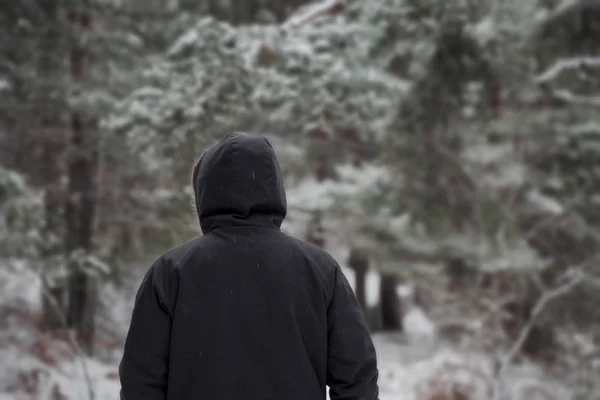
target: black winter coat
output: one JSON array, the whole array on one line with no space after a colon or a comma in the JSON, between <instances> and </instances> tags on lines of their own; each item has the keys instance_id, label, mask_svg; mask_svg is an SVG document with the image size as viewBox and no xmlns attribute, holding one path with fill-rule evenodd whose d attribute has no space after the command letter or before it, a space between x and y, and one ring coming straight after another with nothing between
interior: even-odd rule
<instances>
[{"instance_id":1,"label":"black winter coat","mask_svg":"<svg viewBox=\"0 0 600 400\"><path fill-rule=\"evenodd\" d=\"M203 154L194 170L193 179L197 209L203 236L165 253L149 269L138 291L120 366L121 400L324 400L328 384L331 400L378 400L378 374L375 350L352 290L335 260L320 248L288 236L279 230L286 213L286 201L281 170L271 144L262 136L234 132Z\"/></svg>"}]
</instances>

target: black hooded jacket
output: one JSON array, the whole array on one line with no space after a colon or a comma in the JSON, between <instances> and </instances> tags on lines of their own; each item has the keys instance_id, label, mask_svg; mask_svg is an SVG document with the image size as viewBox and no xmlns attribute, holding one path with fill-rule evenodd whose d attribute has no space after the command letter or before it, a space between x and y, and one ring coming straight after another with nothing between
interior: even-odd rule
<instances>
[{"instance_id":1,"label":"black hooded jacket","mask_svg":"<svg viewBox=\"0 0 600 400\"><path fill-rule=\"evenodd\" d=\"M164 254L151 266L139 288L120 366L121 400L324 400L328 384L331 400L378 400L378 374L375 350L352 290L338 265L328 253L317 247L286 235L279 230L286 213L286 201L281 170L271 144L262 136L234 132L207 151L195 167L193 177L197 210L204 235Z\"/></svg>"}]
</instances>

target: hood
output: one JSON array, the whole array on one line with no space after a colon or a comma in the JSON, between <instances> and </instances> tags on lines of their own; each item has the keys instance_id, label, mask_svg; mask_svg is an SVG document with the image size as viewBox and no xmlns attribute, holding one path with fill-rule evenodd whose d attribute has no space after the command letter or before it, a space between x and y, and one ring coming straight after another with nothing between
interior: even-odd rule
<instances>
[{"instance_id":1,"label":"hood","mask_svg":"<svg viewBox=\"0 0 600 400\"><path fill-rule=\"evenodd\" d=\"M232 226L260 226L280 228L288 210L280 165L270 142L263 136L244 133L232 133L204 153L200 158L193 170L193 183L196 207L202 231L206 233L218 228Z\"/></svg>"}]
</instances>

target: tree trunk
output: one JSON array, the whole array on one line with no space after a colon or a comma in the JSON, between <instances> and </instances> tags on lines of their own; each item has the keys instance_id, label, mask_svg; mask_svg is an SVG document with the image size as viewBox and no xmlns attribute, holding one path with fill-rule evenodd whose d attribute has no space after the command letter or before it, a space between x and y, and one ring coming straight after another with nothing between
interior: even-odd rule
<instances>
[{"instance_id":1,"label":"tree trunk","mask_svg":"<svg viewBox=\"0 0 600 400\"><path fill-rule=\"evenodd\" d=\"M46 187L44 191L44 217L43 234L44 240L40 253L43 259L49 264L56 259L56 255L62 255L62 247L57 246L54 242L54 238L61 234L63 225L61 220L62 208L62 198L59 186L60 172L56 169L60 151L52 146L53 141L45 140L43 149L46 168L44 180ZM43 330L55 330L65 328L65 310L67 290L64 280L54 278L50 280L45 279L41 294L42 313L41 326ZM55 266L45 265L46 272Z\"/></svg>"},{"instance_id":2,"label":"tree trunk","mask_svg":"<svg viewBox=\"0 0 600 400\"><path fill-rule=\"evenodd\" d=\"M348 265L355 273L355 295L365 318L367 318L366 289L366 274L368 270L368 259L361 249L352 248L348 260Z\"/></svg>"},{"instance_id":3,"label":"tree trunk","mask_svg":"<svg viewBox=\"0 0 600 400\"><path fill-rule=\"evenodd\" d=\"M381 276L380 285L381 312L382 316L382 330L404 331L402 321L403 315L402 306L397 294L396 289L398 285L398 277L394 274L385 274Z\"/></svg>"},{"instance_id":4,"label":"tree trunk","mask_svg":"<svg viewBox=\"0 0 600 400\"><path fill-rule=\"evenodd\" d=\"M318 210L313 213L310 223L307 228L306 239L309 242L321 247L325 246L325 230L323 224L323 211ZM330 176L330 159L329 154L318 154L315 159L314 172L314 176L318 182L322 182ZM312 141L313 140L315 144L319 143L319 145L314 148L320 148L320 144L325 145L325 141L327 137L324 131L319 128L317 128L308 134Z\"/></svg>"},{"instance_id":5,"label":"tree trunk","mask_svg":"<svg viewBox=\"0 0 600 400\"><path fill-rule=\"evenodd\" d=\"M315 211L307 228L306 241L320 247L324 247L325 243L325 233L324 228L322 224L322 213L319 211Z\"/></svg>"},{"instance_id":6,"label":"tree trunk","mask_svg":"<svg viewBox=\"0 0 600 400\"><path fill-rule=\"evenodd\" d=\"M60 182L63 175L62 157L65 144L65 134L67 128L61 115L62 105L51 93L57 92L56 87L43 87L40 94L34 94L34 101L44 106L37 109L33 107L26 111L35 124L28 133L41 151L36 164L43 167L38 169L29 167L34 179L43 188L44 216L42 232L43 240L40 251L41 258L47 260L43 274L46 275L50 269L56 268L56 258L62 256L64 251L63 244L55 241L64 233L63 224L64 198ZM43 10L46 22L40 34L39 45L42 49L37 67L42 75L49 80L57 79L63 72L61 65L63 52L62 43L62 35L59 17L59 1L47 1ZM65 312L67 289L65 280L56 278L49 280L44 278L41 296L42 311L41 326L42 330L55 330L65 328ZM37 111L35 115L31 115L33 110Z\"/></svg>"},{"instance_id":7,"label":"tree trunk","mask_svg":"<svg viewBox=\"0 0 600 400\"><path fill-rule=\"evenodd\" d=\"M96 206L95 183L97 164L97 147L95 122L87 120L75 110L71 117L71 133L70 148L71 152L68 164L68 173L69 181L67 201L65 213L66 231L65 241L67 254L71 257L78 251L87 256L92 250L93 226ZM88 353L92 353L94 330L94 322L97 297L96 282L82 267L79 261L72 260L68 279L69 297L67 312L67 322L70 328L74 328L81 347ZM80 85L85 81L89 66L89 56L86 48L78 43L78 38L73 38L74 44L71 50L71 72L73 80ZM90 17L84 13L79 13L72 20L79 25L79 29L87 29L91 22Z\"/></svg>"}]
</instances>

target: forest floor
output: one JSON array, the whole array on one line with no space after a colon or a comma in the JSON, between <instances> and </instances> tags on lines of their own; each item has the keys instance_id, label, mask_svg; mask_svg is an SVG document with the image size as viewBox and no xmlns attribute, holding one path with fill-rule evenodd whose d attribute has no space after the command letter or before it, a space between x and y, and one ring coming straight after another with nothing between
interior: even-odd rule
<instances>
[{"instance_id":1,"label":"forest floor","mask_svg":"<svg viewBox=\"0 0 600 400\"><path fill-rule=\"evenodd\" d=\"M122 341L126 333L137 281L118 289L107 285L101 290L103 300L98 317L98 331L97 354L93 357L84 356L65 338L51 337L39 331L40 304L39 299L40 282L35 273L23 265L0 269L0 400L91 400L118 400L120 388L117 369L122 347ZM442 343L432 342L430 337L403 339L394 334L375 334L373 337L378 351L380 374L381 400L488 400L493 386L491 358L486 355L460 351ZM534 365L522 365L509 370L512 380L510 400L543 399L567 400L570 396L558 386L552 386Z\"/></svg>"}]
</instances>

